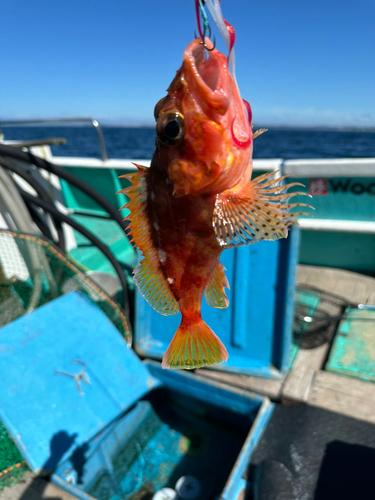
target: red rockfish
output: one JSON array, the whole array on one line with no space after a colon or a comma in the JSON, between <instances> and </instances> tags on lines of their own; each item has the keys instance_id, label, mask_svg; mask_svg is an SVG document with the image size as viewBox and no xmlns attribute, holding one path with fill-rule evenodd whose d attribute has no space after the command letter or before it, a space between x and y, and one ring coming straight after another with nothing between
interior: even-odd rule
<instances>
[{"instance_id":1,"label":"red rockfish","mask_svg":"<svg viewBox=\"0 0 375 500\"><path fill-rule=\"evenodd\" d=\"M207 57L205 49L198 38L189 44L183 54L183 63L169 87L167 95L158 102L155 108L157 140L150 168L137 165L138 172L124 176L133 184L122 191L131 199L126 206L131 212L129 216L131 236L144 257L134 272L135 281L140 291L151 306L164 315L182 313L181 323L163 358L162 368L182 368L191 369L226 361L228 357L226 348L201 317L201 303L204 292L209 305L216 308L226 308L229 302L224 290L229 285L218 257L224 249L264 240L275 240L287 236L288 226L296 222L295 215L288 214L289 208L303 204L287 204L288 198L299 193L288 194L275 173L262 175L251 181L253 140L250 107L246 108L228 68L226 56L214 48Z\"/></svg>"}]
</instances>

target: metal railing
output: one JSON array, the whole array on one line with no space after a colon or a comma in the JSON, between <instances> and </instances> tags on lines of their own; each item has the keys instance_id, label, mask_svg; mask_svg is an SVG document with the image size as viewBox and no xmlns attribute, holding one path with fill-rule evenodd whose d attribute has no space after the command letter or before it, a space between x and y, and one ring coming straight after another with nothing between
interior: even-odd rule
<instances>
[{"instance_id":1,"label":"metal railing","mask_svg":"<svg viewBox=\"0 0 375 500\"><path fill-rule=\"evenodd\" d=\"M0 121L0 140L4 140L4 136L2 132L1 126L31 125L43 124L64 123L81 123L86 122L91 124L95 129L97 134L100 147L101 151L102 160L107 161L108 159L103 134L100 126L97 120L90 118L86 117L80 118L68 118L48 119L26 120L18 120Z\"/></svg>"}]
</instances>

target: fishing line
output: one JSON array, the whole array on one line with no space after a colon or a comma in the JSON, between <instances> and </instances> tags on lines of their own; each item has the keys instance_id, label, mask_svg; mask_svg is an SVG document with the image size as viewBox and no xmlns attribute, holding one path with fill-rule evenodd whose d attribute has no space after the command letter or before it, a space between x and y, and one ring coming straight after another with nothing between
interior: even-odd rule
<instances>
[{"instance_id":1,"label":"fishing line","mask_svg":"<svg viewBox=\"0 0 375 500\"><path fill-rule=\"evenodd\" d=\"M233 26L224 19L221 11L220 0L205 0L205 4L206 4L226 44L228 51L228 62L233 78L238 88L235 72L235 58L234 47L236 36L235 31ZM251 128L252 114L250 104L245 100L243 100L247 113L249 125Z\"/></svg>"},{"instance_id":2,"label":"fishing line","mask_svg":"<svg viewBox=\"0 0 375 500\"><path fill-rule=\"evenodd\" d=\"M204 8L204 0L195 0L196 15L199 34L202 41L201 42L208 51L214 50L216 45L216 39L214 36L213 46L209 49L205 42L206 34L210 40L211 36L211 28L209 24L207 15ZM203 20L203 31L202 33L201 20L201 16Z\"/></svg>"},{"instance_id":3,"label":"fishing line","mask_svg":"<svg viewBox=\"0 0 375 500\"><path fill-rule=\"evenodd\" d=\"M203 42L204 38L209 29L209 24L202 0L196 0L195 2L196 10L197 22L199 34ZM201 18L202 16L204 28L202 33L201 22Z\"/></svg>"},{"instance_id":4,"label":"fishing line","mask_svg":"<svg viewBox=\"0 0 375 500\"><path fill-rule=\"evenodd\" d=\"M234 80L237 84L235 73L235 56L234 51L235 35L235 31L232 25L229 24L223 17L221 10L220 4L220 0L206 0L205 2L211 15L215 22L223 38L228 50L228 59L232 75Z\"/></svg>"}]
</instances>

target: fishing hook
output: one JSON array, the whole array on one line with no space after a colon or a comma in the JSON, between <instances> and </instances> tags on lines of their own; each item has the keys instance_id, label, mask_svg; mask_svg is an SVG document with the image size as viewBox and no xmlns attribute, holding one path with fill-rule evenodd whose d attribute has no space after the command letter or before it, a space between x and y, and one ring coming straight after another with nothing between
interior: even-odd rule
<instances>
[{"instance_id":1,"label":"fishing hook","mask_svg":"<svg viewBox=\"0 0 375 500\"><path fill-rule=\"evenodd\" d=\"M195 31L194 30L194 35L195 39L197 38L201 38L201 42L199 43L203 44L203 45L207 51L213 51L216 47L216 38L214 34L213 45L210 49L206 44L205 39L205 32L203 35L203 39L195 33L197 32ZM212 37L211 36L211 28L209 24L208 26L208 38Z\"/></svg>"},{"instance_id":2,"label":"fishing hook","mask_svg":"<svg viewBox=\"0 0 375 500\"><path fill-rule=\"evenodd\" d=\"M216 37L214 36L213 46L209 49L205 41L206 34L208 31L208 38L212 37L211 36L211 28L208 21L207 16L204 9L205 0L195 0L196 10L197 22L199 34L199 37L198 37L194 31L195 38L201 38L201 42L207 51L213 51L216 46ZM201 25L200 12L203 18L203 33L202 30Z\"/></svg>"}]
</instances>

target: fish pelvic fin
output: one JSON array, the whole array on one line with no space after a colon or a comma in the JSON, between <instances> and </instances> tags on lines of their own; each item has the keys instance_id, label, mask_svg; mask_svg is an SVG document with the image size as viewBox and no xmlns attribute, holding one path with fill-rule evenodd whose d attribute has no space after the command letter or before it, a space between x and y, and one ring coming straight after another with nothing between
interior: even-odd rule
<instances>
[{"instance_id":1,"label":"fish pelvic fin","mask_svg":"<svg viewBox=\"0 0 375 500\"><path fill-rule=\"evenodd\" d=\"M300 195L311 196L303 192L296 192L288 193L289 188L303 185L298 183L284 184L283 182L288 175L277 178L278 171L259 176L240 189L233 188L217 195L212 222L216 237L220 245L224 248L236 247L264 240L275 240L287 237L289 225L298 225L297 216L311 216L310 214L302 212L289 213L289 211L300 207L314 208L304 203L288 203L291 197Z\"/></svg>"},{"instance_id":2,"label":"fish pelvic fin","mask_svg":"<svg viewBox=\"0 0 375 500\"><path fill-rule=\"evenodd\" d=\"M201 319L192 323L183 320L179 328L175 334L163 358L162 363L162 368L183 369L193 369L215 364L228 360L228 354L224 345L207 324Z\"/></svg>"},{"instance_id":3,"label":"fish pelvic fin","mask_svg":"<svg viewBox=\"0 0 375 500\"><path fill-rule=\"evenodd\" d=\"M136 165L139 171L122 176L130 181L132 184L121 191L130 199L123 208L127 208L131 211L127 218L130 222L129 228L131 239L142 253L144 256L139 265L133 272L135 282L139 290L150 305L159 313L165 315L170 315L177 314L179 310L178 302L172 292L160 266L160 261L157 250L153 245L147 212L147 167Z\"/></svg>"},{"instance_id":4,"label":"fish pelvic fin","mask_svg":"<svg viewBox=\"0 0 375 500\"><path fill-rule=\"evenodd\" d=\"M229 301L225 293L225 288L229 288L229 283L225 274L225 267L218 261L210 275L205 291L205 298L208 305L214 308L227 308L229 304Z\"/></svg>"}]
</instances>

